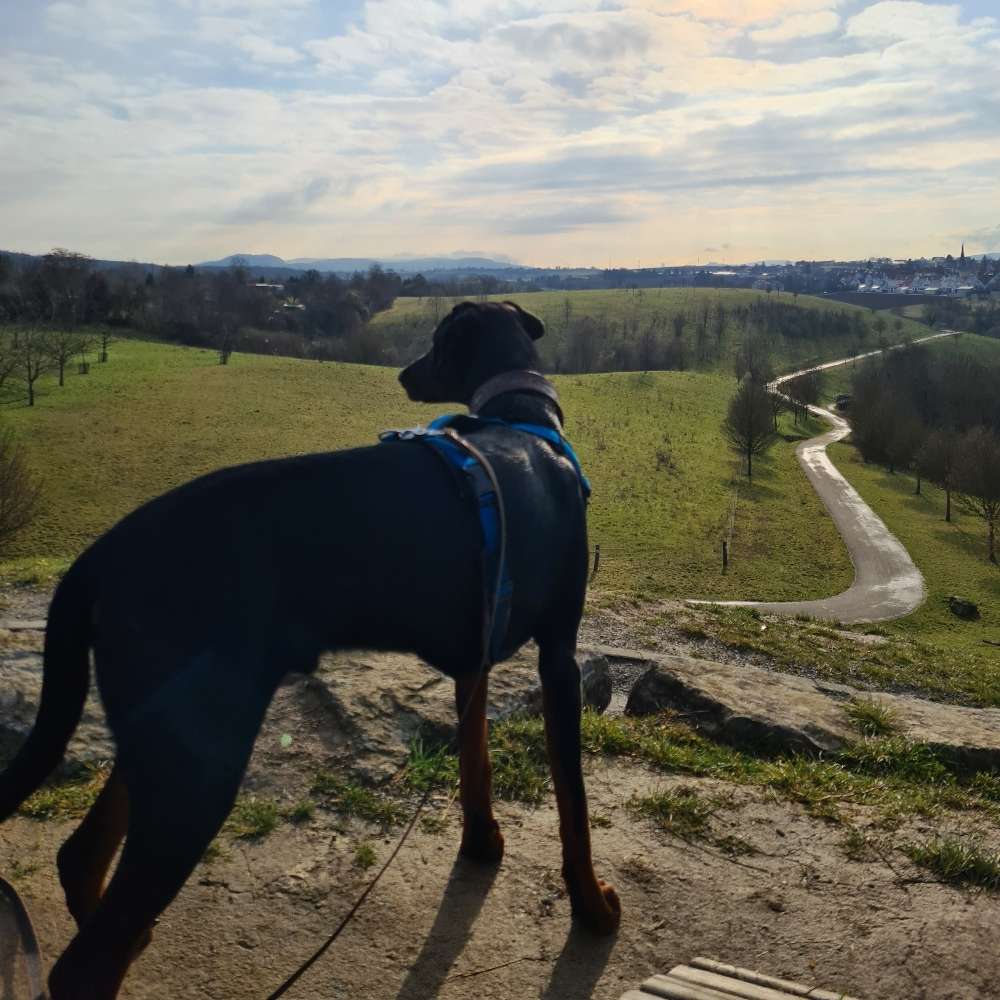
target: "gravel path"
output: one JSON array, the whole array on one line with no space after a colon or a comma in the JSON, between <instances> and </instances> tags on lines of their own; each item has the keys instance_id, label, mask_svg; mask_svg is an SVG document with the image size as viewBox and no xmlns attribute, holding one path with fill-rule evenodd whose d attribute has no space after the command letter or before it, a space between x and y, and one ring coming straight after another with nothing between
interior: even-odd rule
<instances>
[{"instance_id":1,"label":"gravel path","mask_svg":"<svg viewBox=\"0 0 1000 1000\"><path fill-rule=\"evenodd\" d=\"M884 621L903 617L922 605L926 595L923 577L904 547L835 467L826 452L828 445L846 437L851 432L848 422L830 410L810 405L810 412L833 425L830 431L801 443L796 453L804 471L832 517L848 549L855 568L855 578L850 588L832 597L817 600L776 602L733 601L717 602L692 602L754 607L767 612L791 616L807 615L813 618L850 624ZM776 392L782 384L801 375L846 365L856 359L852 357L830 362L783 376L770 385ZM955 331L947 331L914 341L920 343L956 335ZM879 355L880 350L857 356L863 358Z\"/></svg>"}]
</instances>

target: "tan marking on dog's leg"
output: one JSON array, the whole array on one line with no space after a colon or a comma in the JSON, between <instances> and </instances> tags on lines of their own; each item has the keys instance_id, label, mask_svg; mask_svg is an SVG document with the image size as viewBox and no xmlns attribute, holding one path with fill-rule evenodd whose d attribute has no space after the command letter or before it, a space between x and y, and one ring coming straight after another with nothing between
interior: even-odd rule
<instances>
[{"instance_id":1,"label":"tan marking on dog's leg","mask_svg":"<svg viewBox=\"0 0 1000 1000\"><path fill-rule=\"evenodd\" d=\"M498 863L503 856L504 841L492 811L492 775L489 755L486 710L488 686L488 674L484 674L456 679L456 707L459 719L460 789L463 812L463 834L460 853L471 859L487 863Z\"/></svg>"},{"instance_id":2,"label":"tan marking on dog's leg","mask_svg":"<svg viewBox=\"0 0 1000 1000\"><path fill-rule=\"evenodd\" d=\"M128 793L118 769L114 768L93 805L77 829L64 844L58 854L59 878L64 890L67 907L80 927L95 911L101 898L108 870L126 832L128 821Z\"/></svg>"}]
</instances>

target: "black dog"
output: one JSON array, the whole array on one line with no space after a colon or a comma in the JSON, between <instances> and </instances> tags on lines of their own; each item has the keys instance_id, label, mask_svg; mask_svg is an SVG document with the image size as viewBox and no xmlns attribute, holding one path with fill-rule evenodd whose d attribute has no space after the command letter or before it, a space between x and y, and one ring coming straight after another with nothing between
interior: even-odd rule
<instances>
[{"instance_id":1,"label":"black dog","mask_svg":"<svg viewBox=\"0 0 1000 1000\"><path fill-rule=\"evenodd\" d=\"M463 821L462 854L496 864L504 845L492 812L486 721L486 676L480 672L483 650L482 543L477 515L431 448L402 441L355 450L265 462L220 470L153 500L121 521L77 560L54 593L46 635L44 680L38 721L20 753L0 779L0 821L10 815L57 765L80 716L89 683L88 651L94 649L97 681L117 747L116 764L95 806L59 852L60 877L79 932L51 972L52 1000L112 1000L157 917L177 894L232 807L263 716L284 674L313 670L322 651L355 648L411 651L456 680ZM611 932L621 912L614 890L594 877L580 755L580 682L574 655L585 590L588 556L584 502L575 468L558 450L536 436L486 421L467 435L494 468L506 507L509 574L515 583L506 646L537 641L548 746L559 811L566 881L574 912L590 929ZM541 322L512 304L462 304L440 323L430 352L402 372L400 382L416 401L476 403L482 415L561 428L553 391L540 377L516 374L539 368L533 341L544 333ZM122 837L125 844L119 867L103 893L105 876Z\"/></svg>"}]
</instances>

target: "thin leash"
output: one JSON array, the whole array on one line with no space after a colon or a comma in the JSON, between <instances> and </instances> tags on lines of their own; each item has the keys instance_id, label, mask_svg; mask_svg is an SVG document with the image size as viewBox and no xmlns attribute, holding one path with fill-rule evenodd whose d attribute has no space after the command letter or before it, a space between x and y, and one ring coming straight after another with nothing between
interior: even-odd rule
<instances>
[{"instance_id":1,"label":"thin leash","mask_svg":"<svg viewBox=\"0 0 1000 1000\"><path fill-rule=\"evenodd\" d=\"M488 478L496 496L499 525L500 551L491 607L484 607L483 624L483 653L477 675L479 683L488 672L490 666L492 633L501 594L506 555L507 525L505 508L498 480L491 464L478 449L449 427L443 432L452 442L466 451L478 462ZM284 995L328 950L351 921L396 858L412 832L432 793L429 787L420 800L408 824L389 857L332 933L266 1000L276 1000ZM458 723L460 730L472 702L462 710Z\"/></svg>"}]
</instances>

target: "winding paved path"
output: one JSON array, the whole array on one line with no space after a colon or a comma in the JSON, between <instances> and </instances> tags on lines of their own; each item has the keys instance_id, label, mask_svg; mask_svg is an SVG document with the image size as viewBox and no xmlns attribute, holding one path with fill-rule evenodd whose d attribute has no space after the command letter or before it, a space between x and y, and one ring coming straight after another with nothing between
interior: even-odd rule
<instances>
[{"instance_id":1,"label":"winding paved path","mask_svg":"<svg viewBox=\"0 0 1000 1000\"><path fill-rule=\"evenodd\" d=\"M810 412L834 425L830 431L800 444L796 451L800 464L831 515L847 547L855 569L855 578L850 588L832 597L816 600L777 602L733 601L699 601L690 603L753 607L767 612L791 616L806 615L819 619L850 624L884 621L903 617L918 608L927 597L923 577L904 547L836 468L826 453L827 446L846 437L851 432L848 422L830 410L810 405ZM851 363L856 358L850 357L799 371L778 378L768 387L775 391L785 382L807 373L826 370ZM955 331L946 331L913 342L922 343L956 335ZM878 355L880 350L856 356L860 359Z\"/></svg>"}]
</instances>

